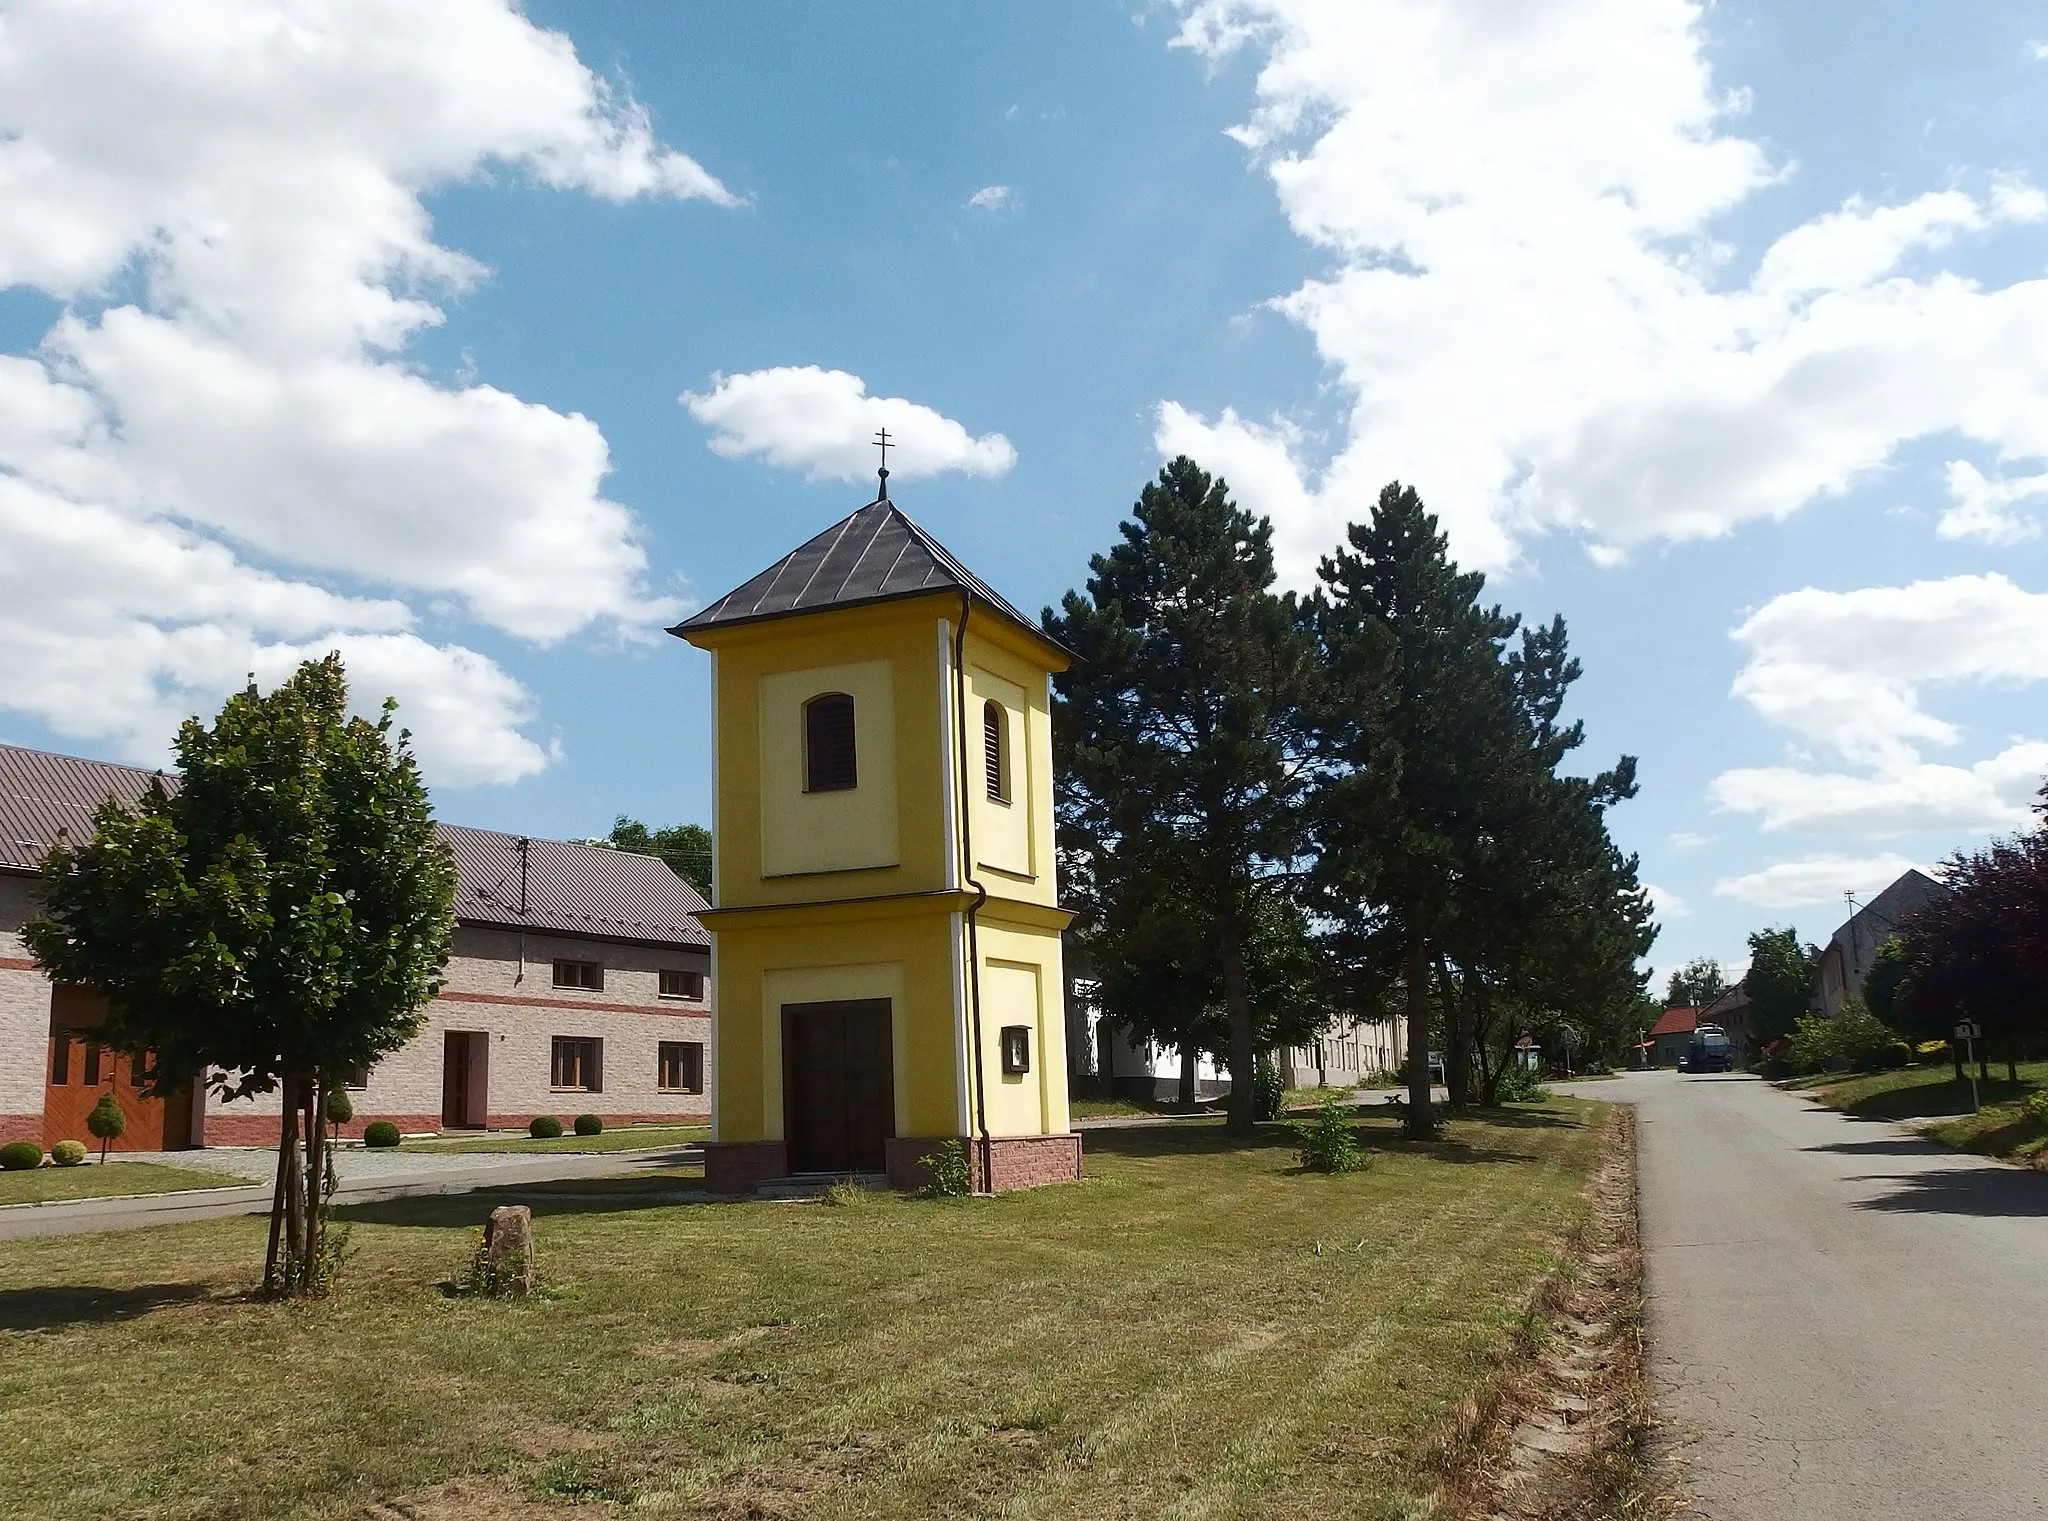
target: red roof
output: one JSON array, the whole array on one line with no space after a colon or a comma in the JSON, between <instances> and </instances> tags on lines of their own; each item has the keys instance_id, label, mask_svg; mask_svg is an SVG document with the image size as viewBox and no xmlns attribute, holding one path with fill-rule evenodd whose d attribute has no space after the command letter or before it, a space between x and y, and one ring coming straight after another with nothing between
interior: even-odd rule
<instances>
[{"instance_id":1,"label":"red roof","mask_svg":"<svg viewBox=\"0 0 2048 1521\"><path fill-rule=\"evenodd\" d=\"M1692 1032L1696 1027L1700 1010L1696 1007L1666 1009L1650 1030L1650 1038Z\"/></svg>"}]
</instances>

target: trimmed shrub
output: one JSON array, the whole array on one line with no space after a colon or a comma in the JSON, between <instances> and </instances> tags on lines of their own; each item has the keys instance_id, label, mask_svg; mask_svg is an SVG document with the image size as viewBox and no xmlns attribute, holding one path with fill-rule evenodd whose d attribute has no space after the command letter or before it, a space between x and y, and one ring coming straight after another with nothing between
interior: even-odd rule
<instances>
[{"instance_id":1,"label":"trimmed shrub","mask_svg":"<svg viewBox=\"0 0 2048 1521\"><path fill-rule=\"evenodd\" d=\"M341 1125L349 1123L354 1117L353 1103L346 1089L338 1087L328 1091L323 1106L324 1117L330 1124Z\"/></svg>"},{"instance_id":2,"label":"trimmed shrub","mask_svg":"<svg viewBox=\"0 0 2048 1521\"><path fill-rule=\"evenodd\" d=\"M559 1119L551 1115L536 1116L529 1124L529 1135L536 1139L552 1139L561 1137L564 1132L564 1127Z\"/></svg>"},{"instance_id":3,"label":"trimmed shrub","mask_svg":"<svg viewBox=\"0 0 2048 1521\"><path fill-rule=\"evenodd\" d=\"M104 1092L87 1118L87 1130L100 1142L101 1162L105 1161L106 1154L112 1141L119 1138L126 1129L126 1118L113 1092L110 1088Z\"/></svg>"},{"instance_id":4,"label":"trimmed shrub","mask_svg":"<svg viewBox=\"0 0 2048 1521\"><path fill-rule=\"evenodd\" d=\"M1904 1041L1892 1041L1875 1054L1870 1061L1871 1070L1896 1070L1912 1065L1913 1048Z\"/></svg>"},{"instance_id":5,"label":"trimmed shrub","mask_svg":"<svg viewBox=\"0 0 2048 1521\"><path fill-rule=\"evenodd\" d=\"M35 1143L27 1141L18 1141L0 1147L0 1169L11 1170L30 1170L41 1167L44 1157L41 1147Z\"/></svg>"},{"instance_id":6,"label":"trimmed shrub","mask_svg":"<svg viewBox=\"0 0 2048 1521\"><path fill-rule=\"evenodd\" d=\"M1262 1122L1276 1120L1281 1113L1286 1091L1286 1085L1278 1067L1269 1054L1262 1053L1256 1058L1254 1073L1254 1109L1255 1119Z\"/></svg>"},{"instance_id":7,"label":"trimmed shrub","mask_svg":"<svg viewBox=\"0 0 2048 1521\"><path fill-rule=\"evenodd\" d=\"M401 1140L400 1132L394 1123L386 1120L371 1121L364 1129L363 1142L365 1147L379 1149L397 1147Z\"/></svg>"},{"instance_id":8,"label":"trimmed shrub","mask_svg":"<svg viewBox=\"0 0 2048 1521\"><path fill-rule=\"evenodd\" d=\"M604 1128L604 1122L599 1115L592 1113L578 1115L574 1122L574 1131L579 1136L595 1136L601 1134Z\"/></svg>"},{"instance_id":9,"label":"trimmed shrub","mask_svg":"<svg viewBox=\"0 0 2048 1521\"><path fill-rule=\"evenodd\" d=\"M1299 1164L1304 1170L1329 1174L1347 1173L1363 1168L1366 1159L1358 1143L1348 1096L1333 1090L1325 1093L1314 1121L1294 1123L1291 1127L1297 1139Z\"/></svg>"},{"instance_id":10,"label":"trimmed shrub","mask_svg":"<svg viewBox=\"0 0 2048 1521\"><path fill-rule=\"evenodd\" d=\"M51 1150L51 1159L56 1165L65 1167L81 1165L87 1158L89 1153L84 1143L74 1139L66 1139L57 1143Z\"/></svg>"}]
</instances>

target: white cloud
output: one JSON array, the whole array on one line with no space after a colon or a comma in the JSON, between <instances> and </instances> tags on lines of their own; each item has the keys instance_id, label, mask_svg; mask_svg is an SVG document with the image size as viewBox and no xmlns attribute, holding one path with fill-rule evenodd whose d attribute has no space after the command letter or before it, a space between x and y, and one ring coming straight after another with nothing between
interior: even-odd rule
<instances>
[{"instance_id":1,"label":"white cloud","mask_svg":"<svg viewBox=\"0 0 2048 1521\"><path fill-rule=\"evenodd\" d=\"M1864 901L1909 869L1931 870L1928 866L1893 852L1876 856L1858 857L1828 854L1777 863L1748 874L1724 878L1714 883L1714 894L1764 909L1791 909L1821 904L1842 905L1844 919L1849 914L1843 894L1851 892Z\"/></svg>"},{"instance_id":2,"label":"white cloud","mask_svg":"<svg viewBox=\"0 0 2048 1521\"><path fill-rule=\"evenodd\" d=\"M1689 916L1693 911L1683 898L1676 893L1656 885L1645 883L1645 888L1658 920L1673 920Z\"/></svg>"},{"instance_id":3,"label":"white cloud","mask_svg":"<svg viewBox=\"0 0 2048 1521\"><path fill-rule=\"evenodd\" d=\"M1960 736L1956 728L1920 706L1922 687L1949 684L2014 686L2048 679L2048 594L2029 593L1995 572L1838 593L1808 588L1775 597L1738 626L1731 636L1749 649L1749 659L1731 689L1767 719L1864 765L1902 767L1914 763L1921 743L1949 744Z\"/></svg>"},{"instance_id":4,"label":"white cloud","mask_svg":"<svg viewBox=\"0 0 2048 1521\"><path fill-rule=\"evenodd\" d=\"M2010 511L2014 504L2048 495L2048 472L1990 480L1967 461L1950 461L1947 467L1947 485L1952 504L1936 525L1939 536L1952 539L1971 538L1994 544L2010 544L2040 536L2041 526L2035 519Z\"/></svg>"},{"instance_id":5,"label":"white cloud","mask_svg":"<svg viewBox=\"0 0 2048 1521\"><path fill-rule=\"evenodd\" d=\"M907 479L954 471L983 476L1002 475L1016 463L1016 450L1000 432L972 436L964 426L928 407L901 398L869 396L860 376L813 366L791 366L714 377L709 392L683 394L679 399L697 421L716 431L709 447L729 459L757 455L778 468L804 471L810 479L854 480L876 469L875 433L885 427L891 435L889 466L892 476Z\"/></svg>"},{"instance_id":6,"label":"white cloud","mask_svg":"<svg viewBox=\"0 0 2048 1521\"><path fill-rule=\"evenodd\" d=\"M1679 830L1669 836L1668 842L1672 848L1683 851L1691 851L1699 849L1713 842L1718 837Z\"/></svg>"},{"instance_id":7,"label":"white cloud","mask_svg":"<svg viewBox=\"0 0 2048 1521\"><path fill-rule=\"evenodd\" d=\"M2010 461L2048 457L2048 280L2030 279L1992 290L1941 268L1943 250L1997 227L2041 220L2048 205L2029 185L1985 177L1881 206L1858 198L1779 235L1749 275L1714 237L1717 219L1789 173L1731 128L1745 102L1711 77L1698 6L1685 0L1568 0L1505 9L1490 1L1184 0L1179 44L1214 60L1241 48L1259 53L1256 107L1235 135L1269 174L1294 232L1332 258L1335 268L1274 303L1310 332L1348 400L1348 437L1323 468L1290 446L1270 451L1271 471L1247 482L1246 505L1273 513L1284 564L1298 581L1388 478L1414 482L1445 523L1460 558L1487 568L1512 563L1527 535L1561 528L1589 538L1608 560L1634 542L1715 535L1851 488L1913 439L1953 432ZM1248 424L1181 414L1160 432L1199 457L1242 444Z\"/></svg>"},{"instance_id":8,"label":"white cloud","mask_svg":"<svg viewBox=\"0 0 2048 1521\"><path fill-rule=\"evenodd\" d=\"M1958 685L2003 688L2048 680L2048 594L2033 594L1992 573L1837 593L1808 588L1773 598L1732 632L1750 656L1731 689L1766 719L1863 770L1861 774L1798 765L1734 769L1716 778L1708 790L1716 807L1760 816L1763 829L1879 839L1929 831L1984 833L2021 828L2048 764L2048 743L2016 737L2000 753L1968 766L1928 762L1921 748L1958 743L1962 733L1922 705L1925 690Z\"/></svg>"},{"instance_id":9,"label":"white cloud","mask_svg":"<svg viewBox=\"0 0 2048 1521\"><path fill-rule=\"evenodd\" d=\"M969 207L997 213L1016 208L1017 200L1013 187L998 184L983 187L970 196L967 203Z\"/></svg>"},{"instance_id":10,"label":"white cloud","mask_svg":"<svg viewBox=\"0 0 2048 1521\"><path fill-rule=\"evenodd\" d=\"M1923 832L1999 832L2024 828L2048 767L2048 743L2023 742L1969 768L1921 762L1871 775L1807 771L1792 767L1743 768L1721 774L1710 786L1710 798L1721 809L1759 815L1763 830L1882 839Z\"/></svg>"},{"instance_id":11,"label":"white cloud","mask_svg":"<svg viewBox=\"0 0 2048 1521\"><path fill-rule=\"evenodd\" d=\"M13 0L0 27L0 286L32 286L68 305L33 356L0 357L0 553L8 597L0 622L0 701L71 737L111 739L131 754L160 748L169 725L258 669L339 646L367 703L399 694L434 781L504 780L536 770L549 756L521 731L533 707L520 685L481 654L416 633L407 593L525 639L553 641L594 624L639 628L675 610L650 594L633 515L600 493L609 453L597 426L465 379L443 386L403 360L404 345L487 272L465 253L436 244L423 196L503 167L541 184L617 200L652 194L732 204L735 198L696 162L657 143L644 110L587 71L565 37L538 29L508 1L191 0L173 8L138 0ZM374 590L346 597L324 587L334 576Z\"/></svg>"}]
</instances>

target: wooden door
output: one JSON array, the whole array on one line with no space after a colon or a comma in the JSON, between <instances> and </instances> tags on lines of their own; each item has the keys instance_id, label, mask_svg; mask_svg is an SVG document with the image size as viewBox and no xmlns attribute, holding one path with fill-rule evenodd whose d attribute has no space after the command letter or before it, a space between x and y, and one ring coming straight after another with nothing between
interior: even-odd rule
<instances>
[{"instance_id":1,"label":"wooden door","mask_svg":"<svg viewBox=\"0 0 2048 1521\"><path fill-rule=\"evenodd\" d=\"M783 1005L785 1131L791 1172L881 1172L885 1166L885 1140L894 1134L891 1001L880 999Z\"/></svg>"},{"instance_id":2,"label":"wooden door","mask_svg":"<svg viewBox=\"0 0 2048 1521\"><path fill-rule=\"evenodd\" d=\"M444 1073L442 1123L447 1128L471 1128L470 1106L472 1045L469 1033L449 1031L444 1033Z\"/></svg>"},{"instance_id":3,"label":"wooden door","mask_svg":"<svg viewBox=\"0 0 2048 1521\"><path fill-rule=\"evenodd\" d=\"M147 1073L147 1061L99 1047L93 1029L61 1025L53 1030L48 1042L42 1138L45 1148L67 1139L79 1140L97 1154L100 1144L87 1129L86 1119L105 1092L112 1092L127 1121L123 1134L111 1143L112 1151L165 1151L190 1149L191 1093L189 1086L178 1089L167 1099L145 1098L140 1091Z\"/></svg>"}]
</instances>

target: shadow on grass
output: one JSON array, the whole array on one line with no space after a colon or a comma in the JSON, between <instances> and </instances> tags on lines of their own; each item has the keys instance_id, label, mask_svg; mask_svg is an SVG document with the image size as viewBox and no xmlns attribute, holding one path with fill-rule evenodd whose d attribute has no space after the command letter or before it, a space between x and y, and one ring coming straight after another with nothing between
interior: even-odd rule
<instances>
[{"instance_id":1,"label":"shadow on grass","mask_svg":"<svg viewBox=\"0 0 2048 1521\"><path fill-rule=\"evenodd\" d=\"M45 1331L83 1324L102 1323L132 1319L168 1306L203 1301L210 1295L203 1286L188 1284L153 1284L121 1289L98 1286L47 1286L0 1291L0 1331Z\"/></svg>"},{"instance_id":2,"label":"shadow on grass","mask_svg":"<svg viewBox=\"0 0 2048 1521\"><path fill-rule=\"evenodd\" d=\"M1938 1083L1915 1084L1870 1094L1845 1105L1842 1112L1861 1118L1896 1120L1965 1116L1972 1112L1971 1084L1950 1078ZM2036 1085L1995 1079L1977 1084L1978 1094L1986 1106L2016 1102L2036 1090Z\"/></svg>"},{"instance_id":3,"label":"shadow on grass","mask_svg":"<svg viewBox=\"0 0 2048 1521\"><path fill-rule=\"evenodd\" d=\"M1219 1124L1122 1128L1089 1132L1085 1145L1087 1154L1143 1159L1234 1154L1280 1153L1290 1157L1299 1151L1299 1141L1289 1124L1263 1123L1250 1138L1231 1137ZM1454 1137L1412 1142L1399 1134L1399 1121L1374 1108L1365 1111L1367 1122L1352 1127L1361 1149L1377 1154L1415 1154L1453 1163L1522 1162L1536 1160L1531 1154ZM1490 1124L1495 1117L1490 1113L1482 1117L1460 1117L1464 1125Z\"/></svg>"},{"instance_id":4,"label":"shadow on grass","mask_svg":"<svg viewBox=\"0 0 2048 1521\"><path fill-rule=\"evenodd\" d=\"M1857 1204L1857 1208L1875 1211L2005 1217L2048 1217L2048 1178L2015 1168L1974 1166L1898 1176L1887 1180L1899 1185L1892 1192Z\"/></svg>"},{"instance_id":5,"label":"shadow on grass","mask_svg":"<svg viewBox=\"0 0 2048 1521\"><path fill-rule=\"evenodd\" d=\"M336 1222L445 1229L480 1227L496 1207L513 1204L527 1205L536 1218L626 1213L712 1202L677 1196L701 1189L701 1180L683 1179L640 1180L641 1187L625 1186L631 1179L599 1178L585 1181L563 1180L537 1185L510 1185L443 1195L414 1196L335 1206L332 1217Z\"/></svg>"}]
</instances>

